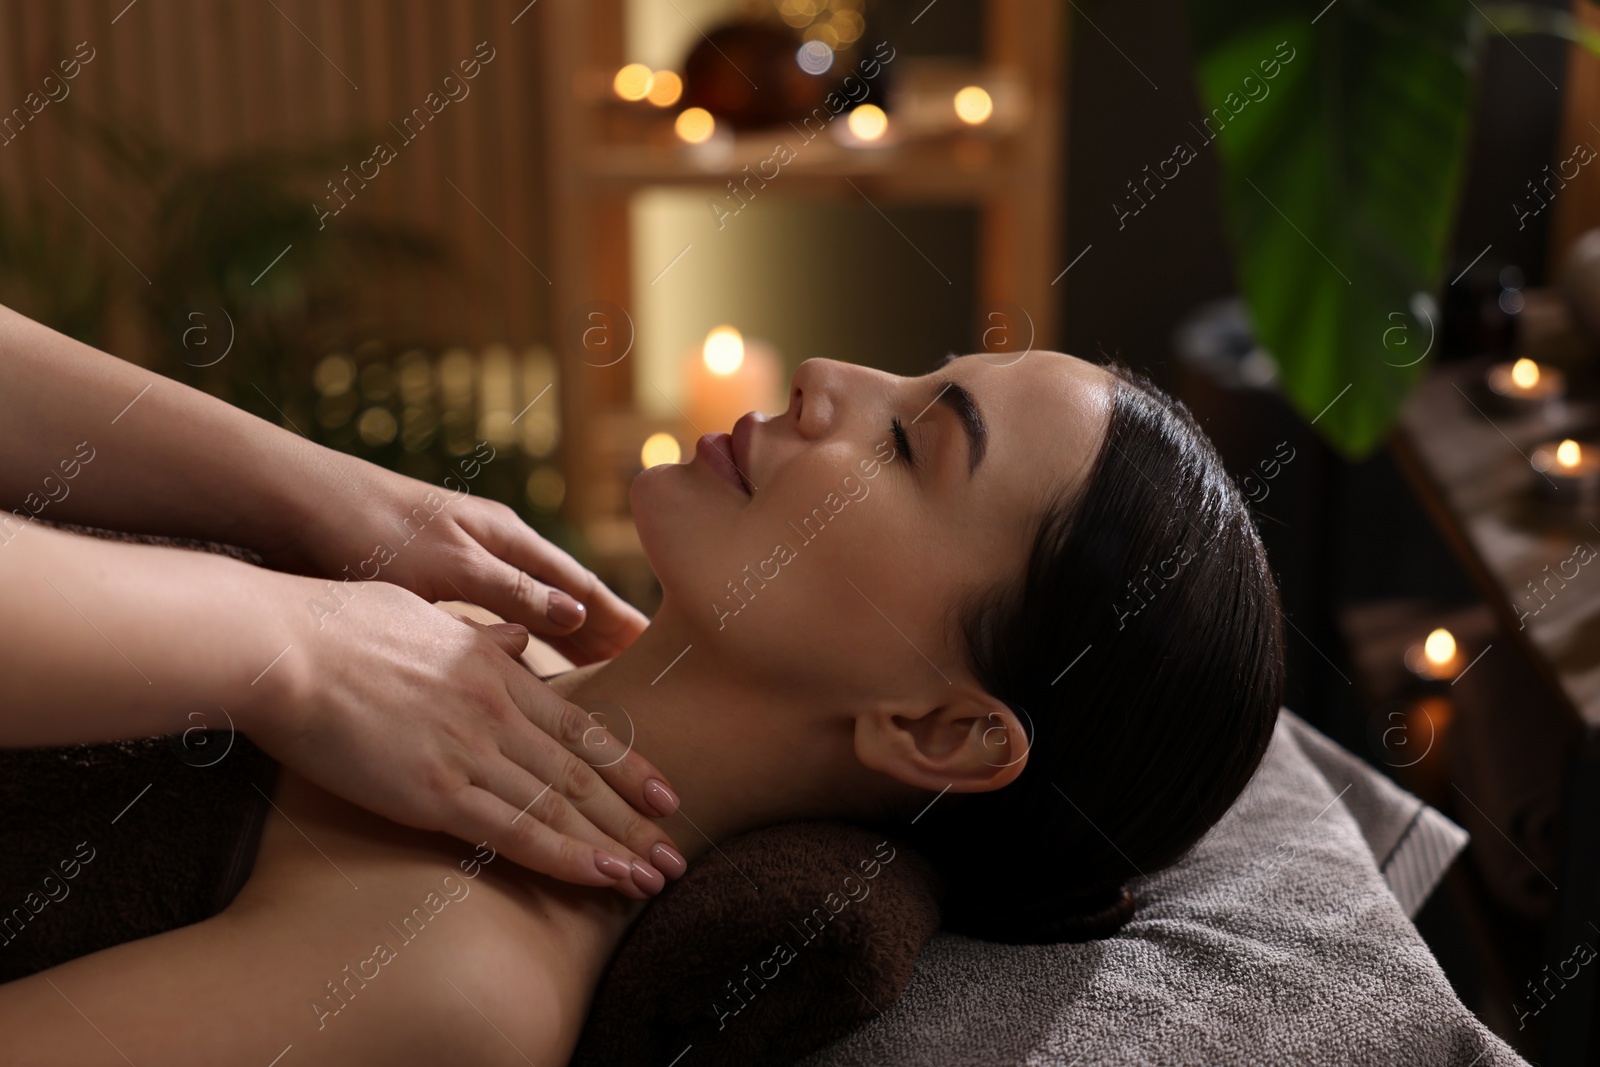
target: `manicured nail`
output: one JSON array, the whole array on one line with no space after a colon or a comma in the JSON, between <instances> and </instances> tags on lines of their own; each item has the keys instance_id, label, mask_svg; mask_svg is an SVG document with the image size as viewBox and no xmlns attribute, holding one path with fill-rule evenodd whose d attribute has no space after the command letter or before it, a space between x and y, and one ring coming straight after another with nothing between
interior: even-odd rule
<instances>
[{"instance_id":1,"label":"manicured nail","mask_svg":"<svg viewBox=\"0 0 1600 1067\"><path fill-rule=\"evenodd\" d=\"M675 880L683 875L686 870L686 861L675 849L663 843L656 843L651 850L651 859L654 866L670 878Z\"/></svg>"},{"instance_id":2,"label":"manicured nail","mask_svg":"<svg viewBox=\"0 0 1600 1067\"><path fill-rule=\"evenodd\" d=\"M632 865L632 875L635 885L643 891L653 895L659 892L664 886L665 882L662 874L652 867L635 861Z\"/></svg>"},{"instance_id":3,"label":"manicured nail","mask_svg":"<svg viewBox=\"0 0 1600 1067\"><path fill-rule=\"evenodd\" d=\"M563 591L553 590L548 594L546 615L551 622L562 628L574 629L584 624L586 608Z\"/></svg>"},{"instance_id":4,"label":"manicured nail","mask_svg":"<svg viewBox=\"0 0 1600 1067\"><path fill-rule=\"evenodd\" d=\"M595 866L600 873L615 880L629 877L631 872L630 863L604 851L596 850L595 855Z\"/></svg>"},{"instance_id":5,"label":"manicured nail","mask_svg":"<svg viewBox=\"0 0 1600 1067\"><path fill-rule=\"evenodd\" d=\"M528 627L518 623L500 622L502 623L490 624L492 628L508 636L514 637L524 635L529 633Z\"/></svg>"},{"instance_id":6,"label":"manicured nail","mask_svg":"<svg viewBox=\"0 0 1600 1067\"><path fill-rule=\"evenodd\" d=\"M679 797L663 782L657 779L652 778L647 780L644 786L644 790L647 801L663 816L671 815L677 811L680 805Z\"/></svg>"}]
</instances>

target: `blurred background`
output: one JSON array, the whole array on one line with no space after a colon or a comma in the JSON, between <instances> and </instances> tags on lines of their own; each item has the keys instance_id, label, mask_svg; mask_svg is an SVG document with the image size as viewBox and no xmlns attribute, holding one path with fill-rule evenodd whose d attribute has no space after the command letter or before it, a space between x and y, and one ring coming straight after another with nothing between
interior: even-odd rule
<instances>
[{"instance_id":1,"label":"blurred background","mask_svg":"<svg viewBox=\"0 0 1600 1067\"><path fill-rule=\"evenodd\" d=\"M473 490L504 501L647 611L659 596L628 518L629 480L752 408L780 408L793 367L820 356L920 374L950 352L1056 350L1128 361L1185 400L1210 431L1255 509L1283 591L1291 660L1290 707L1472 830L1473 846L1418 921L1464 1000L1510 1042L1547 1062L1587 1062L1595 982L1587 969L1551 995L1547 968L1600 935L1600 824L1600 580L1573 559L1578 543L1599 542L1594 362L1600 338L1600 165L1600 72L1594 4L1356 3L984 0L0 0L0 301L78 339L197 386L307 437L435 483L486 441L496 450Z\"/></svg>"}]
</instances>

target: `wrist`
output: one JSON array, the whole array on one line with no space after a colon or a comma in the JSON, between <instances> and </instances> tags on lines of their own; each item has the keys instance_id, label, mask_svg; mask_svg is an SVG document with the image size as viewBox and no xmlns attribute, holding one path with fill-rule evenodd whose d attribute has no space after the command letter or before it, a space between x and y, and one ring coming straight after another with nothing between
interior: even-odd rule
<instances>
[{"instance_id":1,"label":"wrist","mask_svg":"<svg viewBox=\"0 0 1600 1067\"><path fill-rule=\"evenodd\" d=\"M253 567L260 588L255 603L257 626L266 637L260 643L260 667L237 688L238 726L246 734L265 739L298 729L296 717L308 707L321 643L313 612L315 603L325 598L322 581Z\"/></svg>"}]
</instances>

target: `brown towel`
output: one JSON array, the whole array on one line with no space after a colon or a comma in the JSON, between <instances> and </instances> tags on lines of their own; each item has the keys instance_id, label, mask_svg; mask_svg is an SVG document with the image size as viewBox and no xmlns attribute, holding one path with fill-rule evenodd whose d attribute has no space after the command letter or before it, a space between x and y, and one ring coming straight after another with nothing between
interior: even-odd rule
<instances>
[{"instance_id":1,"label":"brown towel","mask_svg":"<svg viewBox=\"0 0 1600 1067\"><path fill-rule=\"evenodd\" d=\"M278 765L245 737L230 730L223 712L196 708L195 729L179 735L85 746L0 750L0 982L9 981L110 946L197 922L220 912L237 895L252 867ZM60 529L97 536L213 551L254 561L244 550L201 542L131 535L59 524Z\"/></svg>"},{"instance_id":2,"label":"brown towel","mask_svg":"<svg viewBox=\"0 0 1600 1067\"><path fill-rule=\"evenodd\" d=\"M821 822L788 824L734 837L701 859L642 914L603 980L571 1063L576 1067L622 1064L677 1066L790 1063L888 1008L907 987L917 955L939 926L938 882L928 863L903 843L859 826Z\"/></svg>"}]
</instances>

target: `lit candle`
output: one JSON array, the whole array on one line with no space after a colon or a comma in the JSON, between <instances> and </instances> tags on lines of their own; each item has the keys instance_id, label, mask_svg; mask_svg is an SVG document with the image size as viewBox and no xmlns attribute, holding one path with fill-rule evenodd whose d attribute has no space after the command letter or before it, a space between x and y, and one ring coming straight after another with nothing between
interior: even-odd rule
<instances>
[{"instance_id":1,"label":"lit candle","mask_svg":"<svg viewBox=\"0 0 1600 1067\"><path fill-rule=\"evenodd\" d=\"M1551 499L1578 505L1594 504L1600 496L1600 445L1565 439L1559 442L1547 442L1535 447L1530 457L1531 465L1541 476L1535 480L1543 493Z\"/></svg>"},{"instance_id":2,"label":"lit candle","mask_svg":"<svg viewBox=\"0 0 1600 1067\"><path fill-rule=\"evenodd\" d=\"M1405 653L1404 662L1409 671L1418 678L1430 682L1451 681L1459 674L1463 666L1463 657L1452 634L1447 629L1438 628L1430 632L1423 642L1411 645Z\"/></svg>"},{"instance_id":3,"label":"lit candle","mask_svg":"<svg viewBox=\"0 0 1600 1067\"><path fill-rule=\"evenodd\" d=\"M1524 356L1511 363L1496 363L1489 368L1487 375L1488 387L1506 409L1520 412L1541 409L1550 402L1563 398L1566 391L1565 376L1558 368L1542 365Z\"/></svg>"},{"instance_id":4,"label":"lit candle","mask_svg":"<svg viewBox=\"0 0 1600 1067\"><path fill-rule=\"evenodd\" d=\"M687 416L698 434L731 430L735 421L749 411L775 412L781 408L782 386L782 363L772 346L753 339L747 340L732 326L720 326L709 333L700 351L686 360Z\"/></svg>"}]
</instances>

